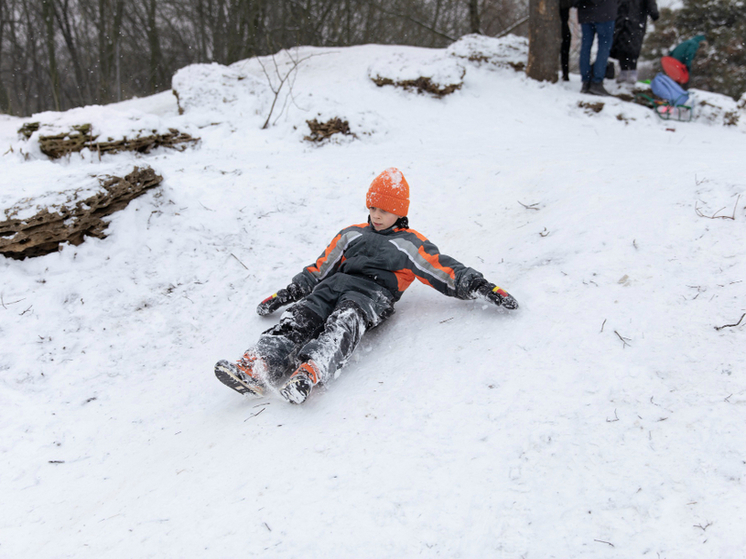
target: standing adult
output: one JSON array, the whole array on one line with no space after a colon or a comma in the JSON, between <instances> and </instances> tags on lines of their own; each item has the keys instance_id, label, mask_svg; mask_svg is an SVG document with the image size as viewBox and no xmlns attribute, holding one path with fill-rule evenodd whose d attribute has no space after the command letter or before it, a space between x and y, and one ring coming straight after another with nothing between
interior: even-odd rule
<instances>
[{"instance_id":1,"label":"standing adult","mask_svg":"<svg viewBox=\"0 0 746 559\"><path fill-rule=\"evenodd\" d=\"M656 0L620 0L615 24L614 35L610 57L618 60L620 65L620 75L618 81L632 83L637 82L637 61L640 55L643 41L646 30L647 19L649 15L654 22L659 18L659 13Z\"/></svg>"},{"instance_id":2,"label":"standing adult","mask_svg":"<svg viewBox=\"0 0 746 559\"><path fill-rule=\"evenodd\" d=\"M579 63L582 82L581 92L605 96L609 95L603 85L609 55L613 39L618 0L578 0L578 20L581 26L582 36ZM598 35L598 42L597 57L592 67L590 61L592 46L596 35Z\"/></svg>"},{"instance_id":3,"label":"standing adult","mask_svg":"<svg viewBox=\"0 0 746 559\"><path fill-rule=\"evenodd\" d=\"M569 25L569 13L574 0L559 0L561 27L561 36L562 40L561 45L561 61L562 77L563 81L569 81L569 53L571 44L572 36Z\"/></svg>"}]
</instances>

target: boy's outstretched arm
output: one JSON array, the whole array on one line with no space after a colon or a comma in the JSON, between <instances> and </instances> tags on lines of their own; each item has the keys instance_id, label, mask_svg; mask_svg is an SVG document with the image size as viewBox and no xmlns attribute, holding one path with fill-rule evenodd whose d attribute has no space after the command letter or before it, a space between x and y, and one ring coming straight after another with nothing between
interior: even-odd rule
<instances>
[{"instance_id":1,"label":"boy's outstretched arm","mask_svg":"<svg viewBox=\"0 0 746 559\"><path fill-rule=\"evenodd\" d=\"M494 284L489 282L485 279L481 279L474 282L472 286L472 293L474 297L481 297L494 304L505 308L511 310L517 309L519 305L514 297L504 290Z\"/></svg>"}]
</instances>

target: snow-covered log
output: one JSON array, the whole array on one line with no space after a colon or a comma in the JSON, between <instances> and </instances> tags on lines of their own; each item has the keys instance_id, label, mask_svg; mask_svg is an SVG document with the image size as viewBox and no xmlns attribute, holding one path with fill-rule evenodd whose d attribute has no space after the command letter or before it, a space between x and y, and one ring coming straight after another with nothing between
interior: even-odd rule
<instances>
[{"instance_id":1,"label":"snow-covered log","mask_svg":"<svg viewBox=\"0 0 746 559\"><path fill-rule=\"evenodd\" d=\"M132 172L124 177L112 177L98 178L101 184L98 192L81 200L80 195L81 189L64 193L66 201L62 204L42 207L32 216L19 218L20 214L28 215L28 207L34 205L34 200L24 200L24 207L15 206L4 211L7 220L0 222L0 253L8 257L19 259L48 254L59 249L60 244L67 242L74 245L80 245L86 236L105 238L104 231L108 225L103 218L125 207L133 199L161 183L162 177L149 167L141 168L135 167Z\"/></svg>"}]
</instances>

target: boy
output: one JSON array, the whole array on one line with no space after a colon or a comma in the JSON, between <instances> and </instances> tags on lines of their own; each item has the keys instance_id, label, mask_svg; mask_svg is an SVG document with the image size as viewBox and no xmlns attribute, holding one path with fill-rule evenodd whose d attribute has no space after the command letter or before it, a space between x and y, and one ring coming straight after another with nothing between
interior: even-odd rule
<instances>
[{"instance_id":1,"label":"boy","mask_svg":"<svg viewBox=\"0 0 746 559\"><path fill-rule=\"evenodd\" d=\"M258 315L265 316L290 303L297 303L285 312L277 325L263 333L258 342L235 363L222 360L215 365L215 374L220 381L240 393L261 397L269 386L275 386L291 372L290 378L280 387L280 394L290 403L301 404L306 400L315 385L328 382L346 362L366 331L378 325L394 312L394 305L415 278L447 295L467 300L480 296L493 303L511 310L519 307L516 300L506 292L483 278L482 274L439 252L437 247L416 231L408 228L409 186L401 172L390 167L374 179L367 193L366 206L369 210L368 224L350 225L338 234L315 263L303 269L288 286L261 302L257 309Z\"/></svg>"}]
</instances>

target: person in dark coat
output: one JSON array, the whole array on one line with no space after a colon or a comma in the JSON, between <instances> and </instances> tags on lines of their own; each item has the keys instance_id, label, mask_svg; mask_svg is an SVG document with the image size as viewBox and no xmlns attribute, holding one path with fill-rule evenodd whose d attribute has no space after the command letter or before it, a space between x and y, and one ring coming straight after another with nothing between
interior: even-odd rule
<instances>
[{"instance_id":1,"label":"person in dark coat","mask_svg":"<svg viewBox=\"0 0 746 559\"><path fill-rule=\"evenodd\" d=\"M620 0L615 24L614 35L610 56L619 61L620 71L619 82L635 83L637 79L637 61L640 55L648 17L649 15L654 22L659 18L659 13L656 0Z\"/></svg>"},{"instance_id":2,"label":"person in dark coat","mask_svg":"<svg viewBox=\"0 0 746 559\"><path fill-rule=\"evenodd\" d=\"M603 85L609 55L613 39L618 0L579 0L577 5L578 11L578 20L581 26L582 36L579 63L582 82L581 92L605 96L609 95ZM598 42L597 57L592 67L590 61L592 46L596 35L598 35Z\"/></svg>"}]
</instances>

